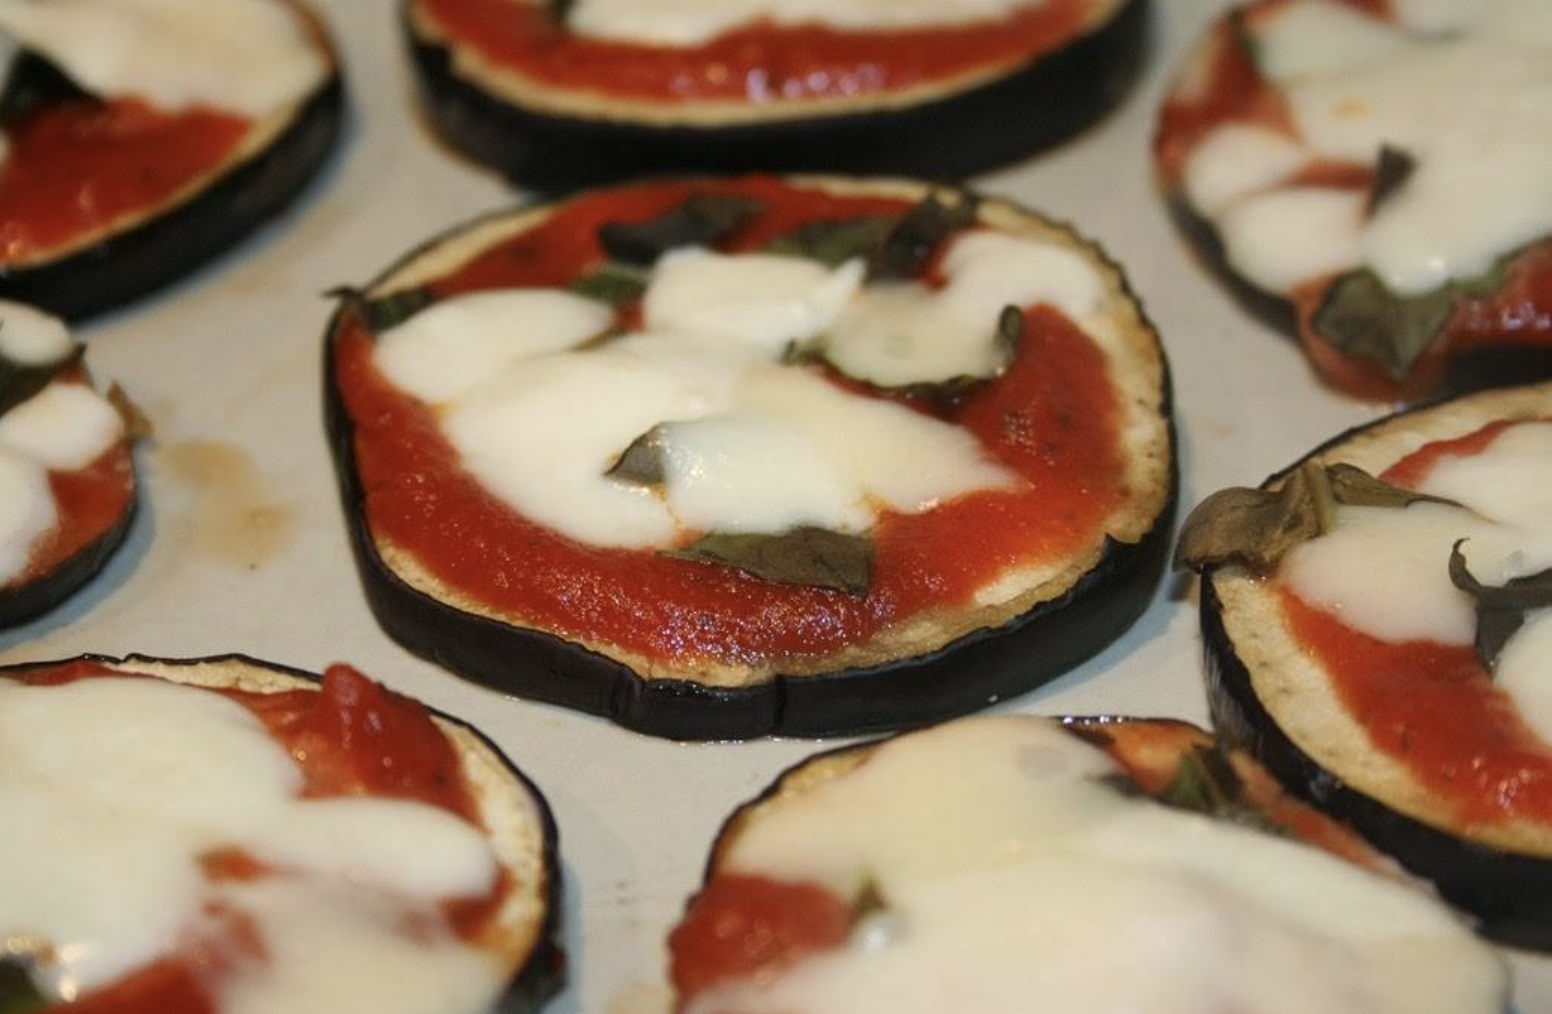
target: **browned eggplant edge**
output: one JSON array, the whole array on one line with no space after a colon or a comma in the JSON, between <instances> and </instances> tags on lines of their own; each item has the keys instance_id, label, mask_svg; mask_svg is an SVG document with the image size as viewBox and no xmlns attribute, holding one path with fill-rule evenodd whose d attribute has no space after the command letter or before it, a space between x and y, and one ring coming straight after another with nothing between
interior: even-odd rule
<instances>
[{"instance_id":1,"label":"browned eggplant edge","mask_svg":"<svg viewBox=\"0 0 1552 1014\"><path fill-rule=\"evenodd\" d=\"M249 235L298 196L326 160L341 131L345 104L344 86L336 60L329 77L298 109L292 121L274 140L224 172L184 202L90 246L37 264L0 271L0 298L29 303L72 321L119 306L178 280Z\"/></svg>"},{"instance_id":2,"label":"browned eggplant edge","mask_svg":"<svg viewBox=\"0 0 1552 1014\"><path fill-rule=\"evenodd\" d=\"M1354 789L1297 747L1276 723L1254 692L1247 666L1235 650L1225 628L1223 609L1209 570L1201 580L1200 610L1209 703L1214 728L1226 741L1249 752L1295 794L1357 830L1378 849L1396 859L1415 874L1434 883L1443 898L1478 919L1481 933L1502 943L1552 952L1552 860L1469 842L1399 813L1380 800ZM1277 482L1308 461L1379 425L1437 408L1447 397L1355 427L1326 441L1291 466L1267 478L1262 488Z\"/></svg>"},{"instance_id":3,"label":"browned eggplant edge","mask_svg":"<svg viewBox=\"0 0 1552 1014\"><path fill-rule=\"evenodd\" d=\"M0 590L0 631L35 618L51 610L66 600L99 572L125 540L138 510L139 482L135 479L128 503L108 530L61 563L38 577L9 589Z\"/></svg>"},{"instance_id":4,"label":"browned eggplant edge","mask_svg":"<svg viewBox=\"0 0 1552 1014\"><path fill-rule=\"evenodd\" d=\"M562 882L559 859L559 832L548 802L540 789L495 742L471 723L422 703L435 718L466 732L486 747L531 801L541 824L544 916L532 950L514 972L493 1010L498 1014L532 1014L564 988L567 980L567 960L561 944ZM235 652L218 655L186 658L165 658L134 653L121 657L92 653L62 659L13 663L0 667L0 679L19 673L82 661L113 667L147 664L173 668L239 664L306 681L316 687L322 683L317 673Z\"/></svg>"},{"instance_id":5,"label":"browned eggplant edge","mask_svg":"<svg viewBox=\"0 0 1552 1014\"><path fill-rule=\"evenodd\" d=\"M558 193L605 181L686 169L721 172L818 170L863 174L901 174L948 181L1018 160L1070 137L1103 116L1129 91L1145 62L1151 43L1148 0L1129 0L1104 26L986 83L910 106L761 122L753 105L749 118L718 127L658 126L619 118L589 118L536 111L498 98L454 70L450 47L418 37L411 23L410 0L402 0L400 21L419 80L423 108L436 131L457 149L521 185Z\"/></svg>"},{"instance_id":6,"label":"browned eggplant edge","mask_svg":"<svg viewBox=\"0 0 1552 1014\"><path fill-rule=\"evenodd\" d=\"M1059 597L1041 602L1001 626L976 630L937 650L884 664L817 675L784 676L746 688L721 688L686 679L646 679L619 662L546 631L512 625L464 611L410 586L383 561L369 529L354 453L354 426L339 394L334 349L344 305L329 318L323 344L324 418L348 532L367 602L384 631L410 651L462 676L500 691L605 717L633 731L676 740L748 739L770 735L844 736L914 727L981 709L999 700L1038 688L1098 653L1124 633L1147 608L1167 561L1179 493L1179 462L1170 367L1157 331L1123 273L1121 287L1152 334L1160 365L1160 405L1170 456L1167 496L1151 528L1135 543L1106 538L1100 559ZM368 292L403 266L459 233L512 213L504 209L457 225L413 248L366 286ZM1095 253L1113 264L1095 243Z\"/></svg>"}]
</instances>

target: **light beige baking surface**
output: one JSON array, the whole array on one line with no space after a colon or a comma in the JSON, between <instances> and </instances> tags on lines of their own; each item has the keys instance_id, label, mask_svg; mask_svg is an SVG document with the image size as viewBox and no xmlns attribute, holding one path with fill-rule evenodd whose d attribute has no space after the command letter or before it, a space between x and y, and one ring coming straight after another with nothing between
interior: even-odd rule
<instances>
[{"instance_id":1,"label":"light beige baking surface","mask_svg":"<svg viewBox=\"0 0 1552 1014\"><path fill-rule=\"evenodd\" d=\"M400 650L375 625L361 596L341 519L321 419L321 337L330 306L319 294L335 284L365 282L405 250L461 219L514 201L500 181L458 160L429 136L414 110L412 85L390 0L318 0L344 49L352 112L341 153L286 219L173 290L82 328L95 374L124 383L153 419L158 438L142 450L143 508L125 549L82 595L30 626L0 633L0 662L47 659L88 651L189 656L239 651L314 670L339 659L482 727L542 786L560 822L568 894L566 944L572 960L572 987L549 1007L556 1014L659 1014L664 1008L662 939L697 882L711 838L726 812L816 747L806 740L681 746L631 734L598 719L508 699L463 682ZM1378 416L1380 407L1346 401L1317 387L1296 348L1241 313L1190 258L1154 193L1147 151L1156 103L1179 57L1221 2L1155 0L1156 50L1147 75L1116 115L1055 152L976 180L981 188L1074 221L1122 263L1163 335L1174 371L1185 506L1222 485L1255 482L1341 429ZM1205 720L1193 582L1170 580L1132 631L1099 657L1048 687L1002 705L1003 709L1051 714L1121 712ZM1552 1014L1552 959L1515 957L1519 1014Z\"/></svg>"}]
</instances>

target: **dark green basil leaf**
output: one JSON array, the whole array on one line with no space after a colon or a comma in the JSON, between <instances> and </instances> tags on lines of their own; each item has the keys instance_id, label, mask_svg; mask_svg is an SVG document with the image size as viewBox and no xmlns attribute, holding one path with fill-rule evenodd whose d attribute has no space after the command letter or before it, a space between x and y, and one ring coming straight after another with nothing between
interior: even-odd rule
<instances>
[{"instance_id":1,"label":"dark green basil leaf","mask_svg":"<svg viewBox=\"0 0 1552 1014\"><path fill-rule=\"evenodd\" d=\"M870 585L873 551L872 543L865 537L834 532L815 527L800 527L781 534L708 534L689 546L669 553L672 557L733 567L773 582L831 589L858 596L866 595Z\"/></svg>"},{"instance_id":2,"label":"dark green basil leaf","mask_svg":"<svg viewBox=\"0 0 1552 1014\"><path fill-rule=\"evenodd\" d=\"M618 310L641 299L647 287L648 275L640 269L627 265L609 262L593 273L580 277L571 283L570 289L576 294L610 304Z\"/></svg>"},{"instance_id":3,"label":"dark green basil leaf","mask_svg":"<svg viewBox=\"0 0 1552 1014\"><path fill-rule=\"evenodd\" d=\"M0 91L0 120L9 121L23 117L41 107L67 101L100 103L99 99L78 85L53 63L36 53L24 49L16 57Z\"/></svg>"},{"instance_id":4,"label":"dark green basil leaf","mask_svg":"<svg viewBox=\"0 0 1552 1014\"><path fill-rule=\"evenodd\" d=\"M931 194L913 207L897 220L870 261L869 274L870 279L914 279L921 276L941 243L954 233L974 225L977 219L977 207L975 199L963 191L943 190Z\"/></svg>"},{"instance_id":5,"label":"dark green basil leaf","mask_svg":"<svg viewBox=\"0 0 1552 1014\"><path fill-rule=\"evenodd\" d=\"M899 216L869 216L847 220L811 222L773 239L767 248L769 252L793 256L800 256L819 261L833 268L855 258L872 259L899 220Z\"/></svg>"},{"instance_id":6,"label":"dark green basil leaf","mask_svg":"<svg viewBox=\"0 0 1552 1014\"><path fill-rule=\"evenodd\" d=\"M1394 295L1376 274L1366 269L1343 275L1332 286L1312 319L1313 330L1343 354L1377 363L1395 380L1403 380L1447 324L1456 306L1456 292L1449 286L1416 296Z\"/></svg>"},{"instance_id":7,"label":"dark green basil leaf","mask_svg":"<svg viewBox=\"0 0 1552 1014\"><path fill-rule=\"evenodd\" d=\"M83 348L77 344L64 359L44 364L21 364L0 356L0 415L29 399L39 392L58 374L78 361L83 353Z\"/></svg>"},{"instance_id":8,"label":"dark green basil leaf","mask_svg":"<svg viewBox=\"0 0 1552 1014\"><path fill-rule=\"evenodd\" d=\"M665 464L666 444L661 426L656 426L632 442L604 475L617 481L633 485L652 486L664 483L666 476Z\"/></svg>"},{"instance_id":9,"label":"dark green basil leaf","mask_svg":"<svg viewBox=\"0 0 1552 1014\"><path fill-rule=\"evenodd\" d=\"M738 195L694 194L680 205L652 219L640 222L618 222L605 224L598 231L599 243L611 258L629 265L649 267L663 254L674 248L693 245L710 246L734 232L764 209L759 201Z\"/></svg>"},{"instance_id":10,"label":"dark green basil leaf","mask_svg":"<svg viewBox=\"0 0 1552 1014\"><path fill-rule=\"evenodd\" d=\"M1371 216L1411 178L1417 167L1416 159L1405 150L1386 144L1381 147L1375 170L1375 176L1369 199L1368 210Z\"/></svg>"},{"instance_id":11,"label":"dark green basil leaf","mask_svg":"<svg viewBox=\"0 0 1552 1014\"><path fill-rule=\"evenodd\" d=\"M1182 755L1174 778L1158 798L1160 802L1172 807L1199 813L1265 831L1281 834L1282 830L1272 823L1265 813L1244 799L1244 787L1227 754L1218 746L1197 745Z\"/></svg>"},{"instance_id":12,"label":"dark green basil leaf","mask_svg":"<svg viewBox=\"0 0 1552 1014\"><path fill-rule=\"evenodd\" d=\"M1175 569L1200 569L1234 561L1262 569L1271 569L1291 547L1319 535L1321 528L1315 495L1305 469L1292 471L1281 488L1273 491L1235 487L1214 493L1194 508L1182 527L1174 558Z\"/></svg>"},{"instance_id":13,"label":"dark green basil leaf","mask_svg":"<svg viewBox=\"0 0 1552 1014\"><path fill-rule=\"evenodd\" d=\"M356 315L372 333L380 334L401 324L436 301L436 297L429 286L414 286L377 297L369 297L361 291L350 287L341 287L328 291L327 295L340 299L345 308Z\"/></svg>"},{"instance_id":14,"label":"dark green basil leaf","mask_svg":"<svg viewBox=\"0 0 1552 1014\"><path fill-rule=\"evenodd\" d=\"M1552 607L1552 570L1514 579L1502 587L1483 584L1471 574L1460 548L1465 540L1459 540L1453 545L1449 565L1449 573L1454 586L1470 595L1475 603L1477 617L1476 652L1484 667L1493 672L1505 644L1523 625L1529 611Z\"/></svg>"},{"instance_id":15,"label":"dark green basil leaf","mask_svg":"<svg viewBox=\"0 0 1552 1014\"><path fill-rule=\"evenodd\" d=\"M49 1003L38 990L24 965L16 959L0 956L0 1014L23 1014L48 1007Z\"/></svg>"}]
</instances>

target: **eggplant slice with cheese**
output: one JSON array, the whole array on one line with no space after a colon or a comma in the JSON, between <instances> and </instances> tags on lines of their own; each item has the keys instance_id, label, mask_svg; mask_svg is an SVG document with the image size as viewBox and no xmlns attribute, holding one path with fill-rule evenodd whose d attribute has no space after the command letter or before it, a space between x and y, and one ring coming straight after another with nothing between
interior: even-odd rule
<instances>
[{"instance_id":1,"label":"eggplant slice with cheese","mask_svg":"<svg viewBox=\"0 0 1552 1014\"><path fill-rule=\"evenodd\" d=\"M16 0L0 9L0 39L14 48L0 97L0 125L5 133L5 157L0 162L0 297L32 303L67 318L78 318L128 302L195 270L281 212L320 169L340 132L344 102L337 54L318 15L296 0L157 0L129 5L90 0L67 6L40 0Z\"/></svg>"},{"instance_id":2,"label":"eggplant slice with cheese","mask_svg":"<svg viewBox=\"0 0 1552 1014\"><path fill-rule=\"evenodd\" d=\"M1217 21L1189 59L1161 111L1154 151L1159 179L1182 230L1243 305L1272 326L1299 338L1318 376L1341 391L1362 397L1392 401L1525 382L1552 375L1552 201L1540 183L1552 153L1540 112L1552 99L1552 23L1539 3L1376 4L1361 0L1263 0L1237 7Z\"/></svg>"},{"instance_id":3,"label":"eggplant slice with cheese","mask_svg":"<svg viewBox=\"0 0 1552 1014\"><path fill-rule=\"evenodd\" d=\"M941 4L915 4L884 12L879 5L776 1L739 5L709 3L668 7L626 0L404 0L403 20L431 124L451 144L524 185L563 190L622 177L673 170L752 171L819 170L955 178L1017 160L1084 127L1116 102L1136 75L1146 51L1147 0L996 0L969 14L945 12Z\"/></svg>"},{"instance_id":4,"label":"eggplant slice with cheese","mask_svg":"<svg viewBox=\"0 0 1552 1014\"><path fill-rule=\"evenodd\" d=\"M121 394L104 397L93 388L78 347L61 321L24 305L0 302L0 630L28 620L58 605L100 571L125 538L136 509L137 491L131 450L138 433L133 411Z\"/></svg>"},{"instance_id":5,"label":"eggplant slice with cheese","mask_svg":"<svg viewBox=\"0 0 1552 1014\"><path fill-rule=\"evenodd\" d=\"M505 691L602 715L636 730L680 739L825 734L895 728L972 710L1051 680L1109 644L1144 610L1160 575L1176 490L1167 368L1156 336L1113 262L1069 229L1006 203L902 181L751 177L647 182L481 219L425 244L365 289L346 291L327 338L327 417L347 519L368 600L386 631L419 655Z\"/></svg>"},{"instance_id":6,"label":"eggplant slice with cheese","mask_svg":"<svg viewBox=\"0 0 1552 1014\"><path fill-rule=\"evenodd\" d=\"M966 719L878 742L817 755L793 767L725 822L712 848L705 879L668 941L677 1011L828 1014L867 1009L938 1012L972 994L982 1011L1061 1011L1167 1010L1187 1014L1320 1011L1324 1014L1495 1014L1508 1008L1508 976L1502 962L1455 914L1346 828L1289 797L1253 759L1183 722L1152 719L1052 719L1006 716Z\"/></svg>"},{"instance_id":7,"label":"eggplant slice with cheese","mask_svg":"<svg viewBox=\"0 0 1552 1014\"><path fill-rule=\"evenodd\" d=\"M0 1005L9 1010L74 1010L62 997L114 1011L318 1009L346 995L385 1014L529 1014L561 987L565 966L559 946L560 884L555 823L539 790L480 732L338 664L322 677L238 655L176 661L133 655L123 659L94 656L0 667L0 728L13 760L0 777L14 822L0 894L0 921L11 947L0 969ZM160 789L172 779L181 787L174 803ZM143 890L124 882L128 859Z\"/></svg>"},{"instance_id":8,"label":"eggplant slice with cheese","mask_svg":"<svg viewBox=\"0 0 1552 1014\"><path fill-rule=\"evenodd\" d=\"M1480 919L1485 933L1508 942L1545 949L1552 946L1552 719L1546 676L1552 664L1552 471L1552 384L1475 394L1385 419L1339 437L1256 489L1225 490L1204 501L1184 527L1177 562L1203 569L1202 616L1214 720L1224 735L1254 752L1276 776L1436 885L1444 897Z\"/></svg>"}]
</instances>

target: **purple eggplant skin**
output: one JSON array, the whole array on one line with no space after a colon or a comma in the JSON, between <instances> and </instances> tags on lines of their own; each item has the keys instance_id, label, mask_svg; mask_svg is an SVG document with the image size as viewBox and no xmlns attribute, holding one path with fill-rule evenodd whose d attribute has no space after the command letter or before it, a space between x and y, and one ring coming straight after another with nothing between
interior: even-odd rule
<instances>
[{"instance_id":1,"label":"purple eggplant skin","mask_svg":"<svg viewBox=\"0 0 1552 1014\"><path fill-rule=\"evenodd\" d=\"M0 591L0 630L15 626L44 614L67 599L100 571L124 541L132 524L138 505L138 485L127 506L109 529L58 566L31 581Z\"/></svg>"},{"instance_id":2,"label":"purple eggplant skin","mask_svg":"<svg viewBox=\"0 0 1552 1014\"><path fill-rule=\"evenodd\" d=\"M1293 793L1355 829L1380 851L1387 853L1417 875L1433 882L1444 899L1475 917L1483 934L1502 943L1552 952L1552 860L1472 843L1421 823L1352 788L1297 747L1272 718L1253 691L1249 672L1227 633L1210 569L1201 580L1200 611L1210 712L1215 730L1225 741L1250 753ZM1304 459L1268 478L1262 487L1276 483L1303 463L1344 443L1367 430L1429 409L1430 403L1342 432L1310 452Z\"/></svg>"},{"instance_id":3,"label":"purple eggplant skin","mask_svg":"<svg viewBox=\"0 0 1552 1014\"><path fill-rule=\"evenodd\" d=\"M908 107L765 122L745 121L717 127L656 126L627 120L592 119L532 111L496 98L455 72L448 47L417 38L409 23L410 0L404 0L401 21L419 81L424 109L433 128L454 147L524 187L558 194L605 181L670 172L830 171L863 174L901 174L946 182L1014 162L1069 138L1104 115L1128 93L1153 44L1148 0L1130 0L1101 28L986 84Z\"/></svg>"},{"instance_id":4,"label":"purple eggplant skin","mask_svg":"<svg viewBox=\"0 0 1552 1014\"><path fill-rule=\"evenodd\" d=\"M567 980L567 958L561 946L562 881L558 827L548 802L538 786L512 762L503 750L476 727L459 718L425 705L430 714L471 734L489 748L513 780L519 784L532 801L541 825L545 920L531 952L492 1007L493 1014L533 1014L565 987ZM135 653L121 658L98 654L86 654L72 658L23 663L0 667L0 679L79 661L114 667L139 663L192 668L233 663L256 667L319 685L322 678L316 673L238 653L189 658L163 658Z\"/></svg>"},{"instance_id":5,"label":"purple eggplant skin","mask_svg":"<svg viewBox=\"0 0 1552 1014\"><path fill-rule=\"evenodd\" d=\"M303 105L290 125L269 145L233 167L182 204L158 214L128 230L111 234L92 246L34 265L0 271L0 298L28 303L73 321L125 304L182 278L249 235L295 200L327 159L341 131L345 107L345 89L337 68Z\"/></svg>"},{"instance_id":6,"label":"purple eggplant skin","mask_svg":"<svg viewBox=\"0 0 1552 1014\"><path fill-rule=\"evenodd\" d=\"M354 428L339 393L333 350L343 305L328 322L324 347L324 416L348 531L367 601L384 631L415 655L498 691L599 715L637 732L677 740L746 739L770 735L839 736L909 728L978 710L1049 682L1102 650L1124 633L1148 606L1167 560L1178 494L1178 461L1169 369L1161 351L1161 412L1166 422L1171 461L1167 500L1146 535L1134 544L1108 539L1098 562L1062 596L1040 603L1000 627L977 630L933 652L876 666L798 677L781 676L748 688L716 688L689 680L644 679L623 664L544 631L514 626L463 611L407 585L384 562L369 531L354 453ZM419 246L399 261L400 266L471 226L467 222Z\"/></svg>"}]
</instances>

